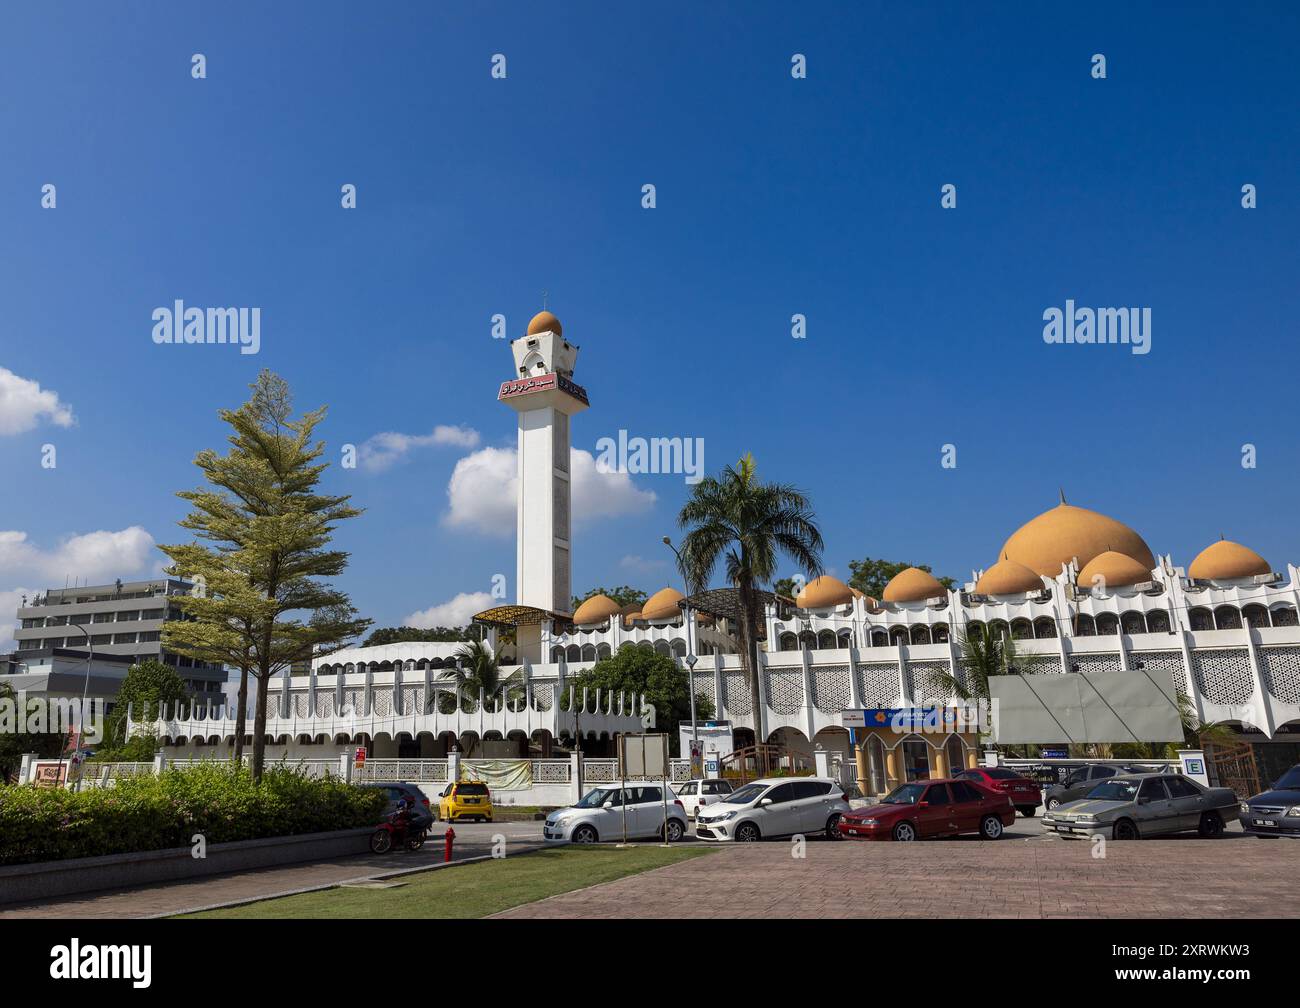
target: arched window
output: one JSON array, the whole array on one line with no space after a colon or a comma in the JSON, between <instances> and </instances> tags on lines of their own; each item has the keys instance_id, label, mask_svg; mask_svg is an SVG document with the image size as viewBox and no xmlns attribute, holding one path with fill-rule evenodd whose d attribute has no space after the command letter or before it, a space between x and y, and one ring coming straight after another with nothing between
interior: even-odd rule
<instances>
[{"instance_id":1,"label":"arched window","mask_svg":"<svg viewBox=\"0 0 1300 1008\"><path fill-rule=\"evenodd\" d=\"M685 641L681 639L674 639L671 643L671 649L674 656L683 658L686 656L687 650Z\"/></svg>"},{"instance_id":2,"label":"arched window","mask_svg":"<svg viewBox=\"0 0 1300 1008\"><path fill-rule=\"evenodd\" d=\"M818 649L834 650L836 646L836 637L834 631L828 629L824 629L817 635L817 645Z\"/></svg>"},{"instance_id":3,"label":"arched window","mask_svg":"<svg viewBox=\"0 0 1300 1008\"><path fill-rule=\"evenodd\" d=\"M1032 639L1034 635L1032 626L1029 620L1024 618L1017 618L1011 622L1011 635L1013 640L1019 640Z\"/></svg>"},{"instance_id":4,"label":"arched window","mask_svg":"<svg viewBox=\"0 0 1300 1008\"><path fill-rule=\"evenodd\" d=\"M965 768L965 748L960 738L956 734L949 736L945 744L945 751L949 768L949 776L954 776Z\"/></svg>"},{"instance_id":5,"label":"arched window","mask_svg":"<svg viewBox=\"0 0 1300 1008\"><path fill-rule=\"evenodd\" d=\"M805 630L800 632L799 639L801 646L811 650L817 649L817 641L816 637L811 630Z\"/></svg>"},{"instance_id":6,"label":"arched window","mask_svg":"<svg viewBox=\"0 0 1300 1008\"><path fill-rule=\"evenodd\" d=\"M1189 622L1193 631L1214 629L1214 621L1212 613L1207 608L1201 607L1189 610Z\"/></svg>"},{"instance_id":7,"label":"arched window","mask_svg":"<svg viewBox=\"0 0 1300 1008\"><path fill-rule=\"evenodd\" d=\"M1262 605L1256 604L1252 604L1244 607L1242 611L1243 616L1247 625L1256 628L1266 628L1270 626L1270 621L1268 611Z\"/></svg>"},{"instance_id":8,"label":"arched window","mask_svg":"<svg viewBox=\"0 0 1300 1008\"><path fill-rule=\"evenodd\" d=\"M870 636L870 647L885 647L889 646L889 640L887 632L883 629L872 629Z\"/></svg>"},{"instance_id":9,"label":"arched window","mask_svg":"<svg viewBox=\"0 0 1300 1008\"><path fill-rule=\"evenodd\" d=\"M583 661L595 661L597 657L595 645L591 644L586 644L581 647L581 656Z\"/></svg>"},{"instance_id":10,"label":"arched window","mask_svg":"<svg viewBox=\"0 0 1300 1008\"><path fill-rule=\"evenodd\" d=\"M551 661L554 663L560 663L564 658L564 648L556 646L552 648L551 657Z\"/></svg>"},{"instance_id":11,"label":"arched window","mask_svg":"<svg viewBox=\"0 0 1300 1008\"><path fill-rule=\"evenodd\" d=\"M1096 621L1097 634L1100 636L1108 636L1117 635L1119 631L1119 621L1116 615L1109 613L1098 614Z\"/></svg>"},{"instance_id":12,"label":"arched window","mask_svg":"<svg viewBox=\"0 0 1300 1008\"><path fill-rule=\"evenodd\" d=\"M1127 635L1142 634L1146 632L1146 622L1142 613L1134 611L1130 611L1123 614L1121 618L1121 624L1123 628L1123 633Z\"/></svg>"},{"instance_id":13,"label":"arched window","mask_svg":"<svg viewBox=\"0 0 1300 1008\"><path fill-rule=\"evenodd\" d=\"M1296 609L1288 606L1279 606L1271 609L1271 621L1273 626L1278 627L1290 627L1298 625Z\"/></svg>"},{"instance_id":14,"label":"arched window","mask_svg":"<svg viewBox=\"0 0 1300 1008\"><path fill-rule=\"evenodd\" d=\"M606 659L612 657L612 649L610 644L606 643L597 644L596 650L598 659Z\"/></svg>"},{"instance_id":15,"label":"arched window","mask_svg":"<svg viewBox=\"0 0 1300 1008\"><path fill-rule=\"evenodd\" d=\"M884 794L888 791L887 766L887 755L885 747L877 733L872 732L869 737L867 745L868 767L868 782L871 789L871 794Z\"/></svg>"},{"instance_id":16,"label":"arched window","mask_svg":"<svg viewBox=\"0 0 1300 1008\"><path fill-rule=\"evenodd\" d=\"M565 652L567 661L572 662L577 662L581 661L581 648L575 644L567 647Z\"/></svg>"},{"instance_id":17,"label":"arched window","mask_svg":"<svg viewBox=\"0 0 1300 1008\"><path fill-rule=\"evenodd\" d=\"M1170 624L1168 612L1161 609L1149 611L1146 616L1148 632L1153 633L1168 633L1170 630Z\"/></svg>"},{"instance_id":18,"label":"arched window","mask_svg":"<svg viewBox=\"0 0 1300 1008\"><path fill-rule=\"evenodd\" d=\"M1215 629L1240 629L1242 624L1240 611L1233 606L1225 605L1214 609Z\"/></svg>"},{"instance_id":19,"label":"arched window","mask_svg":"<svg viewBox=\"0 0 1300 1008\"><path fill-rule=\"evenodd\" d=\"M933 625L931 631L933 643L938 644L948 643L949 639L949 628L947 624L943 623Z\"/></svg>"},{"instance_id":20,"label":"arched window","mask_svg":"<svg viewBox=\"0 0 1300 1008\"><path fill-rule=\"evenodd\" d=\"M779 651L793 651L798 650L798 638L794 632L786 631L781 634L779 638Z\"/></svg>"},{"instance_id":21,"label":"arched window","mask_svg":"<svg viewBox=\"0 0 1300 1008\"><path fill-rule=\"evenodd\" d=\"M852 645L852 630L845 629L840 631L837 636L836 642L839 649L849 649Z\"/></svg>"},{"instance_id":22,"label":"arched window","mask_svg":"<svg viewBox=\"0 0 1300 1008\"><path fill-rule=\"evenodd\" d=\"M906 781L926 780L930 778L931 769L930 746L925 739L915 735L911 735L902 742L900 747L904 765L904 776Z\"/></svg>"},{"instance_id":23,"label":"arched window","mask_svg":"<svg viewBox=\"0 0 1300 1008\"><path fill-rule=\"evenodd\" d=\"M1039 617L1034 622L1034 637L1037 639L1050 639L1056 637L1056 626L1054 618L1049 617Z\"/></svg>"},{"instance_id":24,"label":"arched window","mask_svg":"<svg viewBox=\"0 0 1300 1008\"><path fill-rule=\"evenodd\" d=\"M890 630L890 644L895 647L907 644L909 640L909 635L906 627L895 627Z\"/></svg>"},{"instance_id":25,"label":"arched window","mask_svg":"<svg viewBox=\"0 0 1300 1008\"><path fill-rule=\"evenodd\" d=\"M666 656L670 656L672 652L669 643L663 640L659 640L654 643L654 649L655 653Z\"/></svg>"},{"instance_id":26,"label":"arched window","mask_svg":"<svg viewBox=\"0 0 1300 1008\"><path fill-rule=\"evenodd\" d=\"M911 643L915 645L925 645L931 643L929 627L924 625L917 625L912 628L911 635Z\"/></svg>"}]
</instances>

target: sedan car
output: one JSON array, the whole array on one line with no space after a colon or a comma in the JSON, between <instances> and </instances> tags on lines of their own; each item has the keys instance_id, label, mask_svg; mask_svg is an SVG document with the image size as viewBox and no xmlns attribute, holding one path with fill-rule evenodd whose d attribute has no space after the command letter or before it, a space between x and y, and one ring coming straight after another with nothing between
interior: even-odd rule
<instances>
[{"instance_id":1,"label":"sedan car","mask_svg":"<svg viewBox=\"0 0 1300 1008\"><path fill-rule=\"evenodd\" d=\"M1035 781L1007 768L997 767L980 767L963 770L953 775L955 779L971 781L988 790L1005 793L1011 800L1016 810L1028 819L1034 817L1042 799L1042 791L1040 785Z\"/></svg>"},{"instance_id":2,"label":"sedan car","mask_svg":"<svg viewBox=\"0 0 1300 1008\"><path fill-rule=\"evenodd\" d=\"M851 810L840 784L832 778L804 777L792 779L771 778L758 780L742 786L721 802L700 810L696 817L696 837L703 840L749 842L799 834L822 834L831 839L839 839L838 824L841 817Z\"/></svg>"},{"instance_id":3,"label":"sedan car","mask_svg":"<svg viewBox=\"0 0 1300 1008\"><path fill-rule=\"evenodd\" d=\"M1129 775L1149 772L1146 768L1138 766L1121 766L1102 764L1090 764L1086 765L1069 767L1061 782L1044 790L1044 806L1047 811L1051 811L1064 804L1084 798L1102 781L1118 775Z\"/></svg>"},{"instance_id":4,"label":"sedan car","mask_svg":"<svg viewBox=\"0 0 1300 1008\"><path fill-rule=\"evenodd\" d=\"M970 780L947 780L917 781L901 785L877 804L853 810L839 819L839 833L846 838L909 841L934 837L948 837L975 832L984 839L995 840L1003 836L1004 828L1014 824L1016 811L1008 795L982 788Z\"/></svg>"},{"instance_id":5,"label":"sedan car","mask_svg":"<svg viewBox=\"0 0 1300 1008\"><path fill-rule=\"evenodd\" d=\"M1167 835L1194 830L1204 837L1221 836L1226 824L1239 818L1239 804L1234 792L1225 788L1207 788L1181 774L1150 773L1114 777L1096 786L1085 799L1064 804L1044 816L1043 828L1065 837L1102 836L1118 840Z\"/></svg>"},{"instance_id":6,"label":"sedan car","mask_svg":"<svg viewBox=\"0 0 1300 1008\"><path fill-rule=\"evenodd\" d=\"M719 778L714 779L697 779L675 784L673 788L681 802L689 818L694 819L700 808L726 800L734 789L731 781Z\"/></svg>"},{"instance_id":7,"label":"sedan car","mask_svg":"<svg viewBox=\"0 0 1300 1008\"><path fill-rule=\"evenodd\" d=\"M1258 837L1276 837L1281 836L1300 837L1300 765L1295 765L1275 782L1270 790L1249 798L1240 805L1240 816L1244 832Z\"/></svg>"},{"instance_id":8,"label":"sedan car","mask_svg":"<svg viewBox=\"0 0 1300 1008\"><path fill-rule=\"evenodd\" d=\"M594 787L573 806L549 813L544 824L543 835L546 841L584 844L623 839L661 837L668 842L678 842L686 835L687 821L684 809L670 787L665 782L627 782L604 784Z\"/></svg>"}]
</instances>

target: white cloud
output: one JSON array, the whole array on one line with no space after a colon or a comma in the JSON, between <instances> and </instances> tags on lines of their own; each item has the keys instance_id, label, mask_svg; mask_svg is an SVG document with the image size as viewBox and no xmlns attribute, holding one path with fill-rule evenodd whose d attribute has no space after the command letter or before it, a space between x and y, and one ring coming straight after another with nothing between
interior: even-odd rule
<instances>
[{"instance_id":1,"label":"white cloud","mask_svg":"<svg viewBox=\"0 0 1300 1008\"><path fill-rule=\"evenodd\" d=\"M619 560L619 567L624 570L640 574L652 573L668 566L664 560L651 560L639 555L626 555Z\"/></svg>"},{"instance_id":2,"label":"white cloud","mask_svg":"<svg viewBox=\"0 0 1300 1008\"><path fill-rule=\"evenodd\" d=\"M412 435L395 432L385 432L374 435L362 444L359 450L359 457L362 468L371 472L383 472L404 459L414 449L427 446L451 446L461 448L475 448L480 442L480 435L475 429L461 426L439 425L428 435Z\"/></svg>"},{"instance_id":3,"label":"white cloud","mask_svg":"<svg viewBox=\"0 0 1300 1008\"><path fill-rule=\"evenodd\" d=\"M467 528L492 535L507 536L515 532L518 494L517 449L487 447L457 461L447 488L449 509L442 519L447 526ZM642 513L650 509L656 500L655 492L638 488L627 473L598 471L593 455L585 450L571 449L572 507L574 523L579 524L597 519Z\"/></svg>"},{"instance_id":4,"label":"white cloud","mask_svg":"<svg viewBox=\"0 0 1300 1008\"><path fill-rule=\"evenodd\" d=\"M60 400L57 392L41 388L38 382L20 377L4 367L0 367L0 435L9 435L23 433L32 429L44 418L61 427L71 427L75 421L71 409Z\"/></svg>"},{"instance_id":5,"label":"white cloud","mask_svg":"<svg viewBox=\"0 0 1300 1008\"><path fill-rule=\"evenodd\" d=\"M468 625L475 614L493 607L497 600L488 592L477 592L473 593L460 593L450 600L410 614L404 618L402 625L423 629L439 627L456 627Z\"/></svg>"},{"instance_id":6,"label":"white cloud","mask_svg":"<svg viewBox=\"0 0 1300 1008\"><path fill-rule=\"evenodd\" d=\"M78 579L88 583L105 582L111 579L143 573L153 566L156 559L154 539L139 525L117 531L100 531L68 537L53 549L45 550L29 541L26 533L19 531L0 531L0 570L6 578L30 580L48 586L61 586L65 580Z\"/></svg>"}]
</instances>

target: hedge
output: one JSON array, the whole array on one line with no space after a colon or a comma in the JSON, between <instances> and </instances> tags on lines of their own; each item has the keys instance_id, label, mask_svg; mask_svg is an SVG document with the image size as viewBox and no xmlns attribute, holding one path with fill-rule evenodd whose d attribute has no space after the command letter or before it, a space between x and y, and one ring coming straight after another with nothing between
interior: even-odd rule
<instances>
[{"instance_id":1,"label":"hedge","mask_svg":"<svg viewBox=\"0 0 1300 1008\"><path fill-rule=\"evenodd\" d=\"M362 827L378 823L388 799L382 789L359 788L332 777L313 778L294 768L267 768L257 785L246 768L224 762L165 769L161 774L120 780L112 787L75 791L31 786L0 787L0 865L37 862L191 846L193 835L202 834L208 844Z\"/></svg>"}]
</instances>

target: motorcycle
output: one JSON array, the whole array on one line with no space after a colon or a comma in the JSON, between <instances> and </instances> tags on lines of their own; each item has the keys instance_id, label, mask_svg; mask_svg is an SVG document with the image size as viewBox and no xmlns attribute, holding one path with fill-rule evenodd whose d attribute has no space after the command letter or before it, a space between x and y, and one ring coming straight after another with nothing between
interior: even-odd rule
<instances>
[{"instance_id":1,"label":"motorcycle","mask_svg":"<svg viewBox=\"0 0 1300 1008\"><path fill-rule=\"evenodd\" d=\"M370 838L370 848L373 853L384 854L404 847L408 850L419 850L427 841L427 829L413 829L408 821L399 819L398 814L394 813L378 826Z\"/></svg>"}]
</instances>

